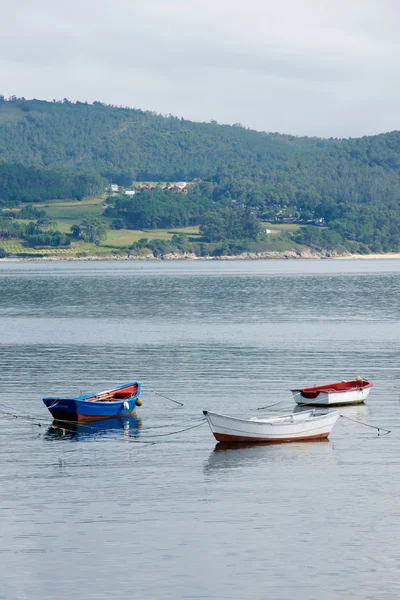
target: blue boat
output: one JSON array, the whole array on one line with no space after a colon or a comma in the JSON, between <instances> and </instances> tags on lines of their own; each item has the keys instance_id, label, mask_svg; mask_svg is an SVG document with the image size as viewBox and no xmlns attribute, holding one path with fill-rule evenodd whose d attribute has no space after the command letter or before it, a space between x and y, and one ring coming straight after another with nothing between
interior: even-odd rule
<instances>
[{"instance_id":1,"label":"blue boat","mask_svg":"<svg viewBox=\"0 0 400 600\"><path fill-rule=\"evenodd\" d=\"M136 406L141 406L142 402L140 398L141 386L140 382L131 382L121 386L95 394L81 394L80 396L72 398L61 398L53 397L43 398L43 402L49 410L55 420L62 421L87 422L118 417L135 416Z\"/></svg>"}]
</instances>

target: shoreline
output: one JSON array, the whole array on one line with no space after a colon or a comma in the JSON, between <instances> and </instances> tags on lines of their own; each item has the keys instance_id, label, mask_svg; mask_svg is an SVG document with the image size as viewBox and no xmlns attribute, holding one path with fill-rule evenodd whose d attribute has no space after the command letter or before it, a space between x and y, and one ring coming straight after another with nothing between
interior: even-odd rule
<instances>
[{"instance_id":1,"label":"shoreline","mask_svg":"<svg viewBox=\"0 0 400 600\"><path fill-rule=\"evenodd\" d=\"M352 255L354 254L334 257L337 259L343 260L354 259L400 259L400 253L384 253L380 254L376 254L358 255Z\"/></svg>"},{"instance_id":2,"label":"shoreline","mask_svg":"<svg viewBox=\"0 0 400 600\"><path fill-rule=\"evenodd\" d=\"M334 260L348 260L367 259L371 260L388 259L400 259L400 253L366 254L343 254L316 252L311 251L307 252L289 251L279 252L275 251L260 253L244 253L240 255L230 256L218 256L220 257L208 256L201 257L191 254L168 254L161 257L156 257L151 254L142 256L91 256L79 257L75 256L67 257L54 256L36 257L6 257L0 259L0 263L11 262L60 262L103 261L107 262L120 261L128 262L133 261L171 261L175 260L194 261L222 261L245 260L323 260L331 259Z\"/></svg>"}]
</instances>

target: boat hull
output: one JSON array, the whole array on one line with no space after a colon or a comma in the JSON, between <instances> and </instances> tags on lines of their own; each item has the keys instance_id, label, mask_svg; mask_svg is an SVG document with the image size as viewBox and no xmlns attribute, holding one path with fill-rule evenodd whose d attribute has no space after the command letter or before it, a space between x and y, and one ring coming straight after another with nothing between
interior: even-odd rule
<instances>
[{"instance_id":1,"label":"boat hull","mask_svg":"<svg viewBox=\"0 0 400 600\"><path fill-rule=\"evenodd\" d=\"M141 384L137 382L133 382L112 390L107 391L96 395L84 394L75 398L61 398L51 397L42 399L55 421L65 421L83 423L93 421L97 421L119 417L125 417L136 416L136 407L139 402L139 397L141 389Z\"/></svg>"},{"instance_id":2,"label":"boat hull","mask_svg":"<svg viewBox=\"0 0 400 600\"><path fill-rule=\"evenodd\" d=\"M227 434L223 434L214 432L213 431L215 439L219 442L227 444L240 443L246 444L253 443L257 443L274 444L296 442L319 441L327 439L329 435L329 432L321 434L311 435L307 435L307 437L299 437L295 438L293 437L269 439L256 437L239 436Z\"/></svg>"},{"instance_id":3,"label":"boat hull","mask_svg":"<svg viewBox=\"0 0 400 600\"><path fill-rule=\"evenodd\" d=\"M353 404L362 404L368 396L371 388L365 388L346 392L332 393L320 391L314 399L303 395L302 390L293 390L292 392L294 401L299 405L320 406L341 406Z\"/></svg>"},{"instance_id":4,"label":"boat hull","mask_svg":"<svg viewBox=\"0 0 400 600\"><path fill-rule=\"evenodd\" d=\"M256 419L244 420L204 411L207 421L215 438L218 442L229 443L281 443L322 440L327 438L339 416L338 411L318 411L311 411L279 417L268 419Z\"/></svg>"},{"instance_id":5,"label":"boat hull","mask_svg":"<svg viewBox=\"0 0 400 600\"><path fill-rule=\"evenodd\" d=\"M136 416L136 410L135 399L126 401L110 402L91 402L63 399L56 401L53 399L43 399L44 402L55 420L63 421L86 422L108 419L118 417ZM127 401L129 408L125 408L124 405Z\"/></svg>"}]
</instances>

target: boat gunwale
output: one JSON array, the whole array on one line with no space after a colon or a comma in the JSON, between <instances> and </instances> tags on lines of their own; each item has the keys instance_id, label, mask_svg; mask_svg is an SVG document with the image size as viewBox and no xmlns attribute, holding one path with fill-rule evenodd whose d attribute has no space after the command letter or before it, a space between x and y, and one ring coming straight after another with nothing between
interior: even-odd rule
<instances>
[{"instance_id":1,"label":"boat gunwale","mask_svg":"<svg viewBox=\"0 0 400 600\"><path fill-rule=\"evenodd\" d=\"M324 409L326 412L320 415L315 415L309 418L301 419L300 417L301 413L298 413L298 417L293 417L293 420L288 420L284 421L283 419L288 419L295 413L291 413L277 417L273 420L262 420L254 418L254 420L250 419L242 419L208 411L203 411L203 413L206 417L209 415L213 415L238 422L250 424L278 426L291 426L302 423L314 422L318 420L324 419L339 412L334 409ZM312 410L310 411L303 411L310 413L315 412Z\"/></svg>"},{"instance_id":2,"label":"boat gunwale","mask_svg":"<svg viewBox=\"0 0 400 600\"><path fill-rule=\"evenodd\" d=\"M319 386L308 387L292 389L290 391L293 393L317 393L318 396L322 391L322 393L333 394L344 394L356 391L361 391L372 388L374 384L366 380L361 381L363 382L358 382L356 380L352 381L346 381L327 384ZM339 386L342 384L355 384L347 387L345 385L341 388L337 388L334 386Z\"/></svg>"},{"instance_id":3,"label":"boat gunwale","mask_svg":"<svg viewBox=\"0 0 400 600\"><path fill-rule=\"evenodd\" d=\"M133 399L139 396L141 389L141 383L137 381L133 381L111 389L94 394L89 393L74 397L48 397L42 398L42 401L46 403L46 401L59 402L63 401L74 402L90 403L91 405L96 404L116 404ZM128 397L115 400L106 400L107 394L115 393L119 391L135 385L137 386L136 393ZM105 399L100 399L102 395ZM89 399L93 398L93 400Z\"/></svg>"},{"instance_id":4,"label":"boat gunwale","mask_svg":"<svg viewBox=\"0 0 400 600\"><path fill-rule=\"evenodd\" d=\"M117 400L94 400L92 401L88 399L72 398L43 398L43 401L50 401L57 402L62 401L75 402L90 403L90 405L99 404L106 404L108 405L113 404L117 404L132 400L137 397L137 394L126 398Z\"/></svg>"}]
</instances>

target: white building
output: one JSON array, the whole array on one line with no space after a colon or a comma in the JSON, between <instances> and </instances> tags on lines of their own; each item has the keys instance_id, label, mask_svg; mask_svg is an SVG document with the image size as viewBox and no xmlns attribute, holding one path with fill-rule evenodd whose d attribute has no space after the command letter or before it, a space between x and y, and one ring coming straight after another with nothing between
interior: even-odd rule
<instances>
[{"instance_id":1,"label":"white building","mask_svg":"<svg viewBox=\"0 0 400 600\"><path fill-rule=\"evenodd\" d=\"M133 190L127 190L123 193L126 195L130 197L134 196L136 192Z\"/></svg>"},{"instance_id":2,"label":"white building","mask_svg":"<svg viewBox=\"0 0 400 600\"><path fill-rule=\"evenodd\" d=\"M111 191L114 192L118 192L118 185L116 184L111 184L110 187Z\"/></svg>"}]
</instances>

